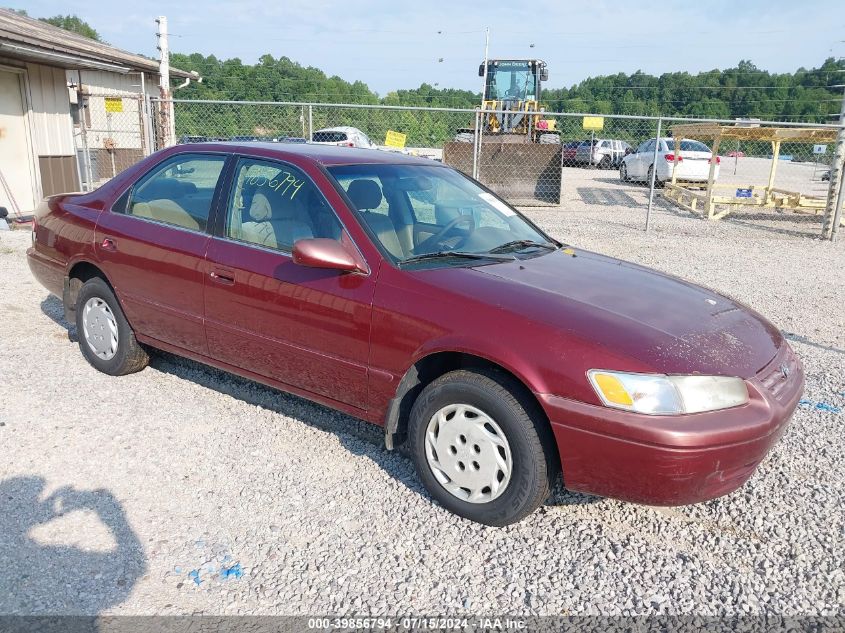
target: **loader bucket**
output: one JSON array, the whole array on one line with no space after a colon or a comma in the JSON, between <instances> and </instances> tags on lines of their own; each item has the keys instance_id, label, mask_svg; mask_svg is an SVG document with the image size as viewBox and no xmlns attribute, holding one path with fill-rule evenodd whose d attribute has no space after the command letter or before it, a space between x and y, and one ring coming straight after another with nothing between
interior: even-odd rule
<instances>
[{"instance_id":1,"label":"loader bucket","mask_svg":"<svg viewBox=\"0 0 845 633\"><path fill-rule=\"evenodd\" d=\"M562 150L560 144L551 144L500 142L493 141L485 137L481 146L481 154L478 169L478 180L514 206L547 206L560 204L562 179ZM471 176L473 172L473 143L451 142L445 145L443 151L443 162Z\"/></svg>"}]
</instances>

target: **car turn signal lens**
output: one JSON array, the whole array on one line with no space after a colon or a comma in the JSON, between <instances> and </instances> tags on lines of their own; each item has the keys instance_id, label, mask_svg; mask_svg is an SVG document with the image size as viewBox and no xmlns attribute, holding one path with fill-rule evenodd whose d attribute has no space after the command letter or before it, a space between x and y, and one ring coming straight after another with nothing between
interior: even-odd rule
<instances>
[{"instance_id":1,"label":"car turn signal lens","mask_svg":"<svg viewBox=\"0 0 845 633\"><path fill-rule=\"evenodd\" d=\"M620 380L614 375L603 373L597 373L594 377L594 381L597 387L608 401L615 404L625 406L629 406L633 405L633 401Z\"/></svg>"},{"instance_id":2,"label":"car turn signal lens","mask_svg":"<svg viewBox=\"0 0 845 633\"><path fill-rule=\"evenodd\" d=\"M749 398L746 384L741 378L721 376L674 376L590 370L588 377L599 398L606 406L639 413L653 415L687 414L724 409L747 403Z\"/></svg>"}]
</instances>

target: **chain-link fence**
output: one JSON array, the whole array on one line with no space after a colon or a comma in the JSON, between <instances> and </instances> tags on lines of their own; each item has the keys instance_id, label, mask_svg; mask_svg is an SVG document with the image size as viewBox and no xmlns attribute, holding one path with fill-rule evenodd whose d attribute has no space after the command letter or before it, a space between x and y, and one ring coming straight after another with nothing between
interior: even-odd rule
<instances>
[{"instance_id":1,"label":"chain-link fence","mask_svg":"<svg viewBox=\"0 0 845 633\"><path fill-rule=\"evenodd\" d=\"M476 178L511 202L521 206L557 206L594 211L639 208L649 212L653 206L716 218L732 213L759 214L793 212L814 218L819 226L808 231L819 234L829 198L829 182L838 126L754 121L724 121L586 114L361 105L181 100L153 101L156 148L172 143L223 140L293 142L328 142L379 147L442 161ZM326 128L354 128L327 135Z\"/></svg>"},{"instance_id":2,"label":"chain-link fence","mask_svg":"<svg viewBox=\"0 0 845 633\"><path fill-rule=\"evenodd\" d=\"M74 140L83 188L89 190L101 184L137 162L152 151L153 146L150 139L149 120L143 95L94 94L84 93L78 97L74 110Z\"/></svg>"}]
</instances>

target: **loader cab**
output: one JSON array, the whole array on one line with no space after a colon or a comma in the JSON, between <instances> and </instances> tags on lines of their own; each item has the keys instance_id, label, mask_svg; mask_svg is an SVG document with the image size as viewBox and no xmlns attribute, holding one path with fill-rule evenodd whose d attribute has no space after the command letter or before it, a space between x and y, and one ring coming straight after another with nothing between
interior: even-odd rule
<instances>
[{"instance_id":1,"label":"loader cab","mask_svg":"<svg viewBox=\"0 0 845 633\"><path fill-rule=\"evenodd\" d=\"M535 102L540 100L541 83L548 80L548 70L545 62L541 60L487 60L487 77L484 96L484 101L513 102ZM484 76L486 64L482 63L479 68L479 76Z\"/></svg>"}]
</instances>

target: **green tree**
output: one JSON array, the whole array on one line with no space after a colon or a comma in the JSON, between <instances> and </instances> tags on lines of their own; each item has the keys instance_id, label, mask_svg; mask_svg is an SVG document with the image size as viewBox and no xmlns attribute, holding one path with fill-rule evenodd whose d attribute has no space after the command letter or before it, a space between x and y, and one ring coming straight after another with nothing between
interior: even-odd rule
<instances>
[{"instance_id":1,"label":"green tree","mask_svg":"<svg viewBox=\"0 0 845 633\"><path fill-rule=\"evenodd\" d=\"M58 15L48 18L38 18L42 21L52 25L83 36L96 41L103 41L98 32L85 21L75 15ZM25 11L23 14L26 15Z\"/></svg>"}]
</instances>

